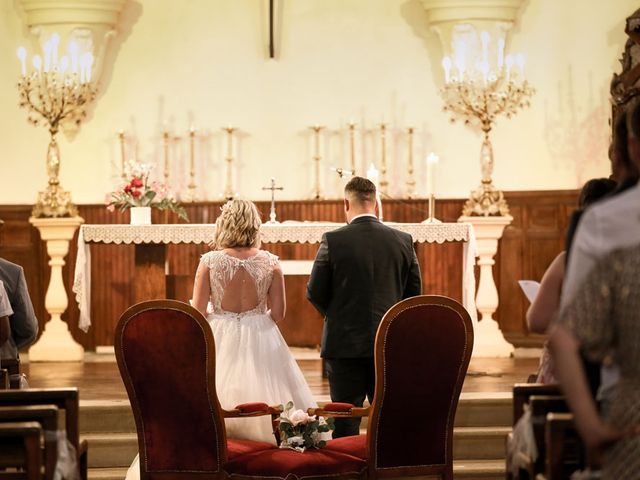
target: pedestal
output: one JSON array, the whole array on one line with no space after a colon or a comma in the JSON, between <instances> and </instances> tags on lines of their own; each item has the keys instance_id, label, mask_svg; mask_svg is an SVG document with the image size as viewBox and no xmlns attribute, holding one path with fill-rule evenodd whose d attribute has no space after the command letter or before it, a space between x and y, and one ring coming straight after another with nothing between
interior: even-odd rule
<instances>
[{"instance_id":1,"label":"pedestal","mask_svg":"<svg viewBox=\"0 0 640 480\"><path fill-rule=\"evenodd\" d=\"M62 278L62 268L65 264L64 258L67 254L69 249L69 242L73 237L76 230L83 221L82 217L58 218L37 218L33 217L28 221L39 230L42 240L46 242L48 254L50 258L51 275L45 298L45 308L52 318L44 326L43 333L37 342L29 350L29 361L83 361L84 348L73 339L65 322L61 321L61 314L67 309L68 301Z\"/></svg>"},{"instance_id":2,"label":"pedestal","mask_svg":"<svg viewBox=\"0 0 640 480\"><path fill-rule=\"evenodd\" d=\"M506 341L497 323L492 317L498 306L499 300L497 291L493 276L494 257L497 251L498 241L501 237L505 227L512 222L513 216L491 216L487 217L471 216L461 216L458 221L473 224L478 248L480 273L479 284L476 297L476 305L481 317L476 325L474 344L473 357L509 357L513 352L513 346Z\"/></svg>"}]
</instances>

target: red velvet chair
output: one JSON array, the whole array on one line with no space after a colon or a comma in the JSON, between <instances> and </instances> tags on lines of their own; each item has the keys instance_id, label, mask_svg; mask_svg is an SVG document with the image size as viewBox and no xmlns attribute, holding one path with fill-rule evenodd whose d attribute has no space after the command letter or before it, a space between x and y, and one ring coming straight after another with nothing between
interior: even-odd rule
<instances>
[{"instance_id":1,"label":"red velvet chair","mask_svg":"<svg viewBox=\"0 0 640 480\"><path fill-rule=\"evenodd\" d=\"M367 434L336 439L328 442L326 449L351 455L366 460L368 465L368 478L399 477L438 475L447 480L453 480L453 428L456 409L473 348L473 327L469 314L459 303L447 297L431 295L408 298L393 306L385 315L378 329L375 346L376 386L373 404L368 408L355 408L351 405L331 403L320 409L311 409L309 413L336 417L370 415Z\"/></svg>"},{"instance_id":2,"label":"red velvet chair","mask_svg":"<svg viewBox=\"0 0 640 480\"><path fill-rule=\"evenodd\" d=\"M126 311L121 317L116 330L115 349L118 365L130 399L138 433L141 480L213 479L234 476L252 478L263 477L316 478L353 478L365 471L366 464L362 459L334 451L314 450L301 454L291 450L279 449L268 443L227 439L223 418L274 414L278 410L259 403L241 405L232 411L223 411L217 399L215 383L215 351L213 335L205 318L194 308L184 303L171 300L156 300L137 304Z\"/></svg>"}]
</instances>

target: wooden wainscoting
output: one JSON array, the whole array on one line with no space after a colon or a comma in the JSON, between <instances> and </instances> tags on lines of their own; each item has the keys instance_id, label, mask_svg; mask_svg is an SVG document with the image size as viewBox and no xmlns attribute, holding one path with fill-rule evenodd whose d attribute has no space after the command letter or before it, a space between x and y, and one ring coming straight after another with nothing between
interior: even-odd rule
<instances>
[{"instance_id":1,"label":"wooden wainscoting","mask_svg":"<svg viewBox=\"0 0 640 480\"><path fill-rule=\"evenodd\" d=\"M511 192L506 194L514 219L513 224L506 229L496 259L495 277L499 290L501 301L496 317L507 339L518 346L539 345L543 338L527 334L524 319L527 303L516 282L523 278L539 280L548 264L563 247L567 219L576 201L577 191L541 191L537 192ZM115 326L120 314L133 303L132 284L134 266L134 249L132 245L95 244L91 245L92 281L91 328L87 334L77 328L78 310L71 290L76 254L77 237L73 239L62 275L70 300L68 309L62 317L68 324L73 337L87 349L92 350L99 345L112 345ZM37 230L28 223L31 206L0 206L0 218L6 222L0 233L0 256L24 266L28 285L41 325L45 318L44 297L49 275L46 252ZM416 250L422 267L423 293L444 294L461 301L462 244L418 244ZM320 340L323 321L306 299L305 292L308 276L288 276L286 280L287 298L287 318L279 324L286 341L293 346L316 346ZM190 299L194 273L200 256L209 249L204 245L168 245L167 286L168 296L184 301ZM276 205L279 220L320 220L341 222L345 219L341 200L320 201L282 201ZM400 222L418 222L426 217L426 200L398 200L384 202L384 220ZM110 213L101 205L79 205L80 215L90 224L125 223L129 221L129 213ZM314 259L318 245L282 243L265 245L269 250L284 259ZM193 223L212 223L219 214L220 203L203 202L185 205ZM436 217L447 222L456 222L464 202L460 198L437 201ZM177 223L177 217L173 213L154 211L152 222L157 223ZM257 202L263 218L268 218L269 202Z\"/></svg>"}]
</instances>

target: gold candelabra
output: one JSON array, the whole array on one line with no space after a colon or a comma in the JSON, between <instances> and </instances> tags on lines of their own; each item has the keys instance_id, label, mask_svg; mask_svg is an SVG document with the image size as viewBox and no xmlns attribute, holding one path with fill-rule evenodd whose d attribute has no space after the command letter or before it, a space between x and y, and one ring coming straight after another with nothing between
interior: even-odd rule
<instances>
[{"instance_id":1,"label":"gold candelabra","mask_svg":"<svg viewBox=\"0 0 640 480\"><path fill-rule=\"evenodd\" d=\"M408 140L407 138L408 152L408 175L406 183L407 187L407 195L410 199L415 197L415 191L416 183L414 175L413 147L413 137L415 129L412 127L408 127L407 130Z\"/></svg>"},{"instance_id":2,"label":"gold candelabra","mask_svg":"<svg viewBox=\"0 0 640 480\"><path fill-rule=\"evenodd\" d=\"M71 202L71 194L63 189L59 181L60 163L60 153L56 138L59 129L64 123L79 125L86 116L86 109L96 95L96 87L91 81L91 68L94 60L91 53L80 54L77 44L71 42L69 46L70 57L64 55L58 62L58 51L59 35L54 34L44 46L44 59L36 54L32 60L34 69L30 74L26 70L26 50L22 47L18 49L18 57L21 63L22 75L18 82L19 106L28 110L28 121L35 126L45 123L51 136L47 151L46 164L48 184L44 191L39 192L37 201L32 211L33 217L59 217L78 216L77 207Z\"/></svg>"},{"instance_id":3,"label":"gold candelabra","mask_svg":"<svg viewBox=\"0 0 640 480\"><path fill-rule=\"evenodd\" d=\"M380 174L380 188L383 195L387 195L388 186L387 173L386 148L386 124L382 123L380 125L381 155Z\"/></svg>"},{"instance_id":4,"label":"gold candelabra","mask_svg":"<svg viewBox=\"0 0 640 480\"><path fill-rule=\"evenodd\" d=\"M163 134L164 171L163 176L164 174L164 181L167 186L169 184L170 168L170 147L171 137L169 131L164 131Z\"/></svg>"},{"instance_id":5,"label":"gold candelabra","mask_svg":"<svg viewBox=\"0 0 640 480\"><path fill-rule=\"evenodd\" d=\"M480 185L473 191L463 207L463 216L478 215L482 216L497 215L508 215L509 209L503 193L494 186L492 179L494 164L493 151L489 135L497 117L504 114L508 119L521 109L530 106L530 98L535 92L524 77L524 58L520 53L516 56L508 55L503 59L504 42L499 41L499 54L497 72L490 72L487 57L488 36L483 32L482 41L484 54L477 71L469 71L464 69L464 62L456 60L457 76L451 76L453 62L446 56L443 61L446 82L440 93L444 101L444 110L450 113L452 122L459 118L467 125L477 125L483 133L483 141L480 152L480 159L482 179Z\"/></svg>"},{"instance_id":6,"label":"gold candelabra","mask_svg":"<svg viewBox=\"0 0 640 480\"><path fill-rule=\"evenodd\" d=\"M320 182L320 165L321 161L320 150L320 133L324 128L323 126L316 125L309 127L314 132L314 154L313 158L315 166L315 184L313 196L313 199L321 199L322 197Z\"/></svg>"},{"instance_id":7,"label":"gold candelabra","mask_svg":"<svg viewBox=\"0 0 640 480\"><path fill-rule=\"evenodd\" d=\"M233 134L236 128L231 126L227 126L222 129L227 133L227 154L226 158L227 166L226 184L224 193L223 195L225 199L230 200L235 197L232 180L233 180L232 170L234 157L233 156Z\"/></svg>"}]
</instances>

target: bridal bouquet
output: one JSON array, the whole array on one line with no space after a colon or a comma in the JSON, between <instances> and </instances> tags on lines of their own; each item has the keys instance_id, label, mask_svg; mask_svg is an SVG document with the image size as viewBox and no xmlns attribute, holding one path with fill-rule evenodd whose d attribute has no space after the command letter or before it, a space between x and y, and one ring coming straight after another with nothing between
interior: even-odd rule
<instances>
[{"instance_id":1,"label":"bridal bouquet","mask_svg":"<svg viewBox=\"0 0 640 480\"><path fill-rule=\"evenodd\" d=\"M279 428L281 443L279 448L289 448L301 452L308 448L323 448L326 443L326 439L330 438L329 432L334 429L334 418L329 418L325 419L321 417L311 416L306 412L300 409L294 410L293 402L289 401L284 407L279 419Z\"/></svg>"},{"instance_id":2,"label":"bridal bouquet","mask_svg":"<svg viewBox=\"0 0 640 480\"><path fill-rule=\"evenodd\" d=\"M188 221L186 211L172 195L167 185L163 183L149 180L151 170L151 166L146 164L132 164L130 167L130 180L118 190L109 194L107 200L107 209L113 211L117 208L123 211L129 208L136 207L149 207L156 208L160 210L170 210L176 213L183 220Z\"/></svg>"}]
</instances>

